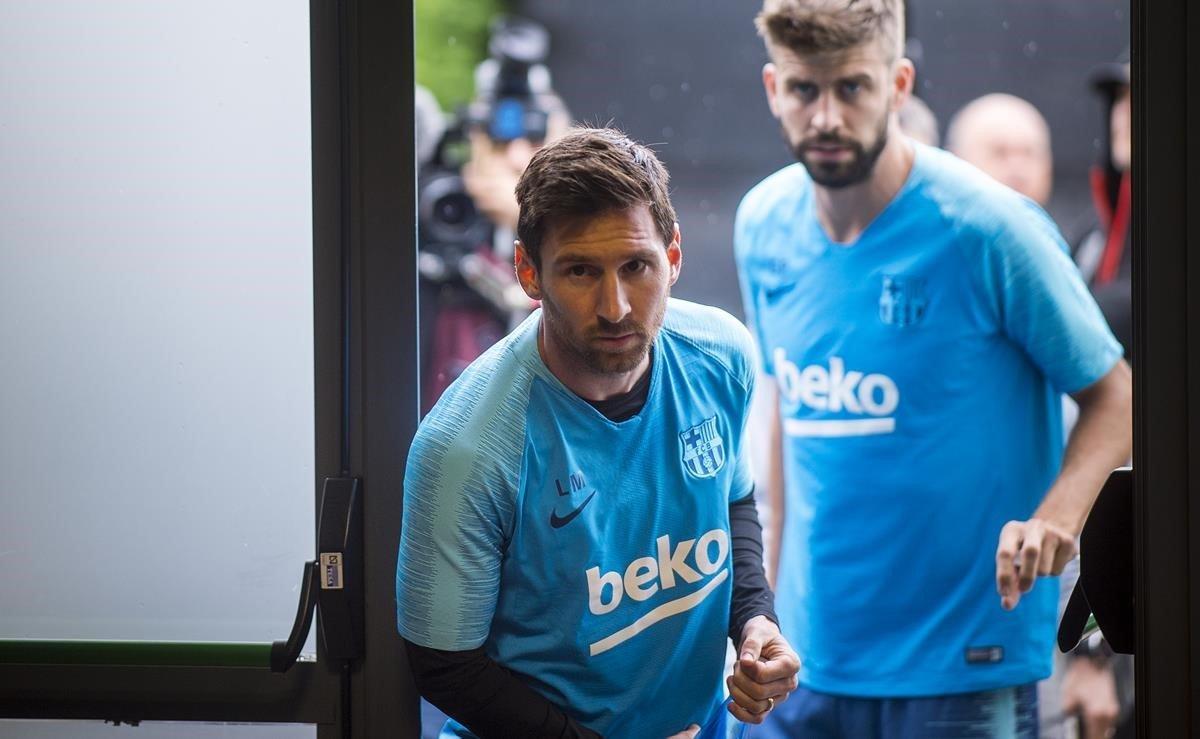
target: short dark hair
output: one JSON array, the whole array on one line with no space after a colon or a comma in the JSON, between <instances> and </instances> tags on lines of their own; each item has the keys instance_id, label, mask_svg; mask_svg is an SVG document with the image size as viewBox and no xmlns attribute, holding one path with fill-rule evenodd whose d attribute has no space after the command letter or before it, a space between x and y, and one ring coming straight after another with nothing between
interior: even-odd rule
<instances>
[{"instance_id":1,"label":"short dark hair","mask_svg":"<svg viewBox=\"0 0 1200 739\"><path fill-rule=\"evenodd\" d=\"M648 206L655 226L665 245L672 241L676 216L668 191L669 176L665 168L650 149L613 128L573 128L562 137L538 151L532 158L517 184L516 195L519 208L517 235L534 266L540 269L540 253L543 242L549 231L567 220L592 217L641 205Z\"/></svg>"},{"instance_id":2,"label":"short dark hair","mask_svg":"<svg viewBox=\"0 0 1200 739\"><path fill-rule=\"evenodd\" d=\"M762 9L755 19L756 28L769 45L776 45L800 54L839 52L864 43L880 41L890 61L902 56L904 43L904 0L764 0Z\"/></svg>"}]
</instances>

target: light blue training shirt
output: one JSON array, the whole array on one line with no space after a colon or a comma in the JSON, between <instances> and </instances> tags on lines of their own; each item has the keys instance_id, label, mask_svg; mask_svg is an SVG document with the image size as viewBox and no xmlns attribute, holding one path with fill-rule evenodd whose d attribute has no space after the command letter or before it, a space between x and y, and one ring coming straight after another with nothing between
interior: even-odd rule
<instances>
[{"instance_id":1,"label":"light blue training shirt","mask_svg":"<svg viewBox=\"0 0 1200 739\"><path fill-rule=\"evenodd\" d=\"M776 172L745 195L735 223L735 249L748 318L759 347L761 364L779 388L786 476L785 517L776 606L782 630L802 656L801 681L816 691L858 696L905 697L967 692L1027 683L1050 674L1058 580L1043 578L1012 613L1002 610L995 584L995 553L1003 524L1031 516L1057 475L1063 454L1061 394L1086 388L1106 374L1123 354L1071 261L1056 227L1038 206L945 152L917 144L915 163L902 189L853 244L832 243L817 220L813 184L800 163Z\"/></svg>"},{"instance_id":2,"label":"light blue training shirt","mask_svg":"<svg viewBox=\"0 0 1200 739\"><path fill-rule=\"evenodd\" d=\"M723 726L721 715L732 575L728 505L753 491L743 436L754 373L752 341L744 327L721 310L671 299L653 350L647 402L636 416L615 424L564 386L543 364L537 345L540 311L473 363L446 392L420 426L410 451L405 480L404 515L396 577L399 634L415 644L446 651L485 647L488 655L585 725L609 737L666 737L692 724ZM451 721L443 735L466 736L466 730Z\"/></svg>"}]
</instances>

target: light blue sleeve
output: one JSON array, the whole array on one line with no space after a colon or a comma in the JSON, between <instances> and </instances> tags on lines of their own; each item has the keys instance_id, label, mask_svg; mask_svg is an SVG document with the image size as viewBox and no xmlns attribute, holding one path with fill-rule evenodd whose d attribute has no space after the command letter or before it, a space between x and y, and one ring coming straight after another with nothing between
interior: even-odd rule
<instances>
[{"instance_id":1,"label":"light blue sleeve","mask_svg":"<svg viewBox=\"0 0 1200 739\"><path fill-rule=\"evenodd\" d=\"M731 481L729 503L735 502L753 493L754 483L748 439L748 423L757 372L755 356L756 349L754 339L744 326L731 316L723 314L725 330L723 334L724 351L728 357L730 401L730 417L738 427L731 429L733 448L733 475Z\"/></svg>"},{"instance_id":2,"label":"light blue sleeve","mask_svg":"<svg viewBox=\"0 0 1200 739\"><path fill-rule=\"evenodd\" d=\"M1022 199L1017 213L998 224L994 237L984 244L986 257L982 264L982 279L995 315L1003 331L1024 350L1058 391L1070 393L1088 387L1111 370L1123 352L1068 254L1067 248L1057 228L1044 212L1030 201Z\"/></svg>"},{"instance_id":3,"label":"light blue sleeve","mask_svg":"<svg viewBox=\"0 0 1200 739\"><path fill-rule=\"evenodd\" d=\"M746 397L746 402L741 415L741 428L738 434L735 465L732 483L730 489L730 502L736 502L753 493L754 489L754 479L750 462L750 448L748 442L748 424L750 400L753 393L753 371Z\"/></svg>"},{"instance_id":4,"label":"light blue sleeve","mask_svg":"<svg viewBox=\"0 0 1200 739\"><path fill-rule=\"evenodd\" d=\"M501 565L512 530L524 443L524 394L507 378L480 372L484 376L453 386L422 424L409 452L404 485L404 506L396 574L397 628L408 641L430 648L459 651L479 647L486 641L499 593Z\"/></svg>"},{"instance_id":5,"label":"light blue sleeve","mask_svg":"<svg viewBox=\"0 0 1200 739\"><path fill-rule=\"evenodd\" d=\"M774 372L758 318L758 306L762 298L762 285L755 280L755 265L752 257L755 235L754 218L750 215L754 208L751 193L743 201L739 207L735 218L734 235L734 253L746 325L753 339L754 346L753 353L758 366L765 375L772 376Z\"/></svg>"}]
</instances>

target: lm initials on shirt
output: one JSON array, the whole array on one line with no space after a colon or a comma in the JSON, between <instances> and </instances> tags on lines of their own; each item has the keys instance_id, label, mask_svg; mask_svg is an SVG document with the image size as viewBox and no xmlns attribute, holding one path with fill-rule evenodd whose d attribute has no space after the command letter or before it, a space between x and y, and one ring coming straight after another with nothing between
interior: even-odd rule
<instances>
[{"instance_id":1,"label":"lm initials on shirt","mask_svg":"<svg viewBox=\"0 0 1200 739\"><path fill-rule=\"evenodd\" d=\"M698 538L680 541L672 548L669 535L656 538L656 557L646 556L633 559L623 572L602 572L599 566L586 569L589 610L599 617L615 611L627 594L634 601L643 601L676 587L679 582L694 583L709 578L703 587L685 596L662 603L629 624L590 645L590 655L594 656L621 644L657 622L695 608L728 577L728 569L724 567L729 554L729 536L724 529L712 529Z\"/></svg>"},{"instance_id":2,"label":"lm initials on shirt","mask_svg":"<svg viewBox=\"0 0 1200 739\"><path fill-rule=\"evenodd\" d=\"M777 348L772 352L780 395L793 406L834 413L844 413L867 418L807 419L787 418L784 423L784 431L792 437L837 437L887 434L895 431L895 412L900 402L900 393L895 381L886 375L846 369L844 359L834 356L829 357L828 368L816 363L802 369L788 359L784 348Z\"/></svg>"}]
</instances>

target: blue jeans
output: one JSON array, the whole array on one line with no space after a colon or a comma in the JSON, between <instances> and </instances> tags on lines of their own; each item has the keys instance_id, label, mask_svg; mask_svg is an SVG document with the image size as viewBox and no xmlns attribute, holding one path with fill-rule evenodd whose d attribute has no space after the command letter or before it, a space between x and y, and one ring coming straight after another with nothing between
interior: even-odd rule
<instances>
[{"instance_id":1,"label":"blue jeans","mask_svg":"<svg viewBox=\"0 0 1200 739\"><path fill-rule=\"evenodd\" d=\"M1038 732L1037 697L1036 682L1025 685L982 692L915 698L858 698L820 693L801 686L784 702L778 705L764 723L750 732L753 739L802 737L806 739L1036 739Z\"/></svg>"}]
</instances>

